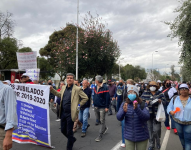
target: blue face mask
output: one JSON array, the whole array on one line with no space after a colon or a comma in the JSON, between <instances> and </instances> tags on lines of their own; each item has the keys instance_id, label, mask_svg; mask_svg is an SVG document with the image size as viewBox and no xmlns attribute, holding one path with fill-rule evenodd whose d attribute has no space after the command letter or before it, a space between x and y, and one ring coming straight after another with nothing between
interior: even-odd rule
<instances>
[{"instance_id":1,"label":"blue face mask","mask_svg":"<svg viewBox=\"0 0 191 150\"><path fill-rule=\"evenodd\" d=\"M136 94L128 94L128 98L132 101L134 101L136 98Z\"/></svg>"}]
</instances>

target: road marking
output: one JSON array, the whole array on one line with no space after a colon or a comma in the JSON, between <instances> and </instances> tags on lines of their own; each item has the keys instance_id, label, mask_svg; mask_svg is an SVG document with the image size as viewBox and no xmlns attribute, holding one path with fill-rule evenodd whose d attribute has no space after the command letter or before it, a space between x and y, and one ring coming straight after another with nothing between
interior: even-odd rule
<instances>
[{"instance_id":1,"label":"road marking","mask_svg":"<svg viewBox=\"0 0 191 150\"><path fill-rule=\"evenodd\" d=\"M171 130L166 130L165 137L164 135L162 146L161 144L161 149L159 150L166 150L167 144L168 144L168 140L170 135ZM171 118L170 120L170 128L171 126Z\"/></svg>"},{"instance_id":2,"label":"road marking","mask_svg":"<svg viewBox=\"0 0 191 150\"><path fill-rule=\"evenodd\" d=\"M122 140L114 146L111 150L119 150L120 148L120 146L122 142Z\"/></svg>"}]
</instances>

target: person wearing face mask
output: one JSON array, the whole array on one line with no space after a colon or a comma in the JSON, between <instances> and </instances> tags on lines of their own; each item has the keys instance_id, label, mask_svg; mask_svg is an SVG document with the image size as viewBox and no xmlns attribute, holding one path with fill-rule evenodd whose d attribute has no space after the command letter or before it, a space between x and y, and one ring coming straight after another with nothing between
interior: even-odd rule
<instances>
[{"instance_id":1,"label":"person wearing face mask","mask_svg":"<svg viewBox=\"0 0 191 150\"><path fill-rule=\"evenodd\" d=\"M191 107L191 98L189 95L189 88L187 84L183 83L184 84L180 84L178 88L180 95L181 96L176 96L172 98L168 106L167 111L168 113L172 115L173 120L175 121L175 125L177 129L179 137L180 140L183 147L183 150L191 150L191 117L190 113ZM180 108L180 111L179 111L175 113L176 108Z\"/></svg>"},{"instance_id":2,"label":"person wearing face mask","mask_svg":"<svg viewBox=\"0 0 191 150\"><path fill-rule=\"evenodd\" d=\"M149 120L150 116L149 112L149 108L147 107L147 103L144 102L138 95L139 93L137 87L133 85L129 85L127 91L125 102L122 103L119 110L117 114L117 118L120 122L121 121L125 119L124 136L125 140L126 150L146 150L149 137L149 134L147 126L147 121Z\"/></svg>"},{"instance_id":3,"label":"person wearing face mask","mask_svg":"<svg viewBox=\"0 0 191 150\"><path fill-rule=\"evenodd\" d=\"M169 114L167 112L167 108L172 97L176 95L178 95L178 94L177 90L173 87L171 87L171 85L170 80L165 80L163 84L162 92L164 95L166 100L166 104L164 106L165 111L166 119L164 123L166 127L167 130L170 130L169 118ZM173 120L171 115L170 114L171 122L171 128L173 129L175 134L177 134L177 131L175 127L174 120Z\"/></svg>"},{"instance_id":4,"label":"person wearing face mask","mask_svg":"<svg viewBox=\"0 0 191 150\"><path fill-rule=\"evenodd\" d=\"M148 105L150 116L150 118L147 123L148 123L149 135L149 146L148 150L154 150L155 148L155 139L156 141L156 145L157 149L160 149L161 145L160 143L161 133L161 123L156 120L156 116L158 109L158 105L162 102L164 105L166 101L166 100L162 92L158 90L160 88L156 85L158 84L154 81L151 81L148 86L146 91L143 93L141 97L143 101L145 101ZM158 99L159 100L155 103L152 102L156 99Z\"/></svg>"}]
</instances>

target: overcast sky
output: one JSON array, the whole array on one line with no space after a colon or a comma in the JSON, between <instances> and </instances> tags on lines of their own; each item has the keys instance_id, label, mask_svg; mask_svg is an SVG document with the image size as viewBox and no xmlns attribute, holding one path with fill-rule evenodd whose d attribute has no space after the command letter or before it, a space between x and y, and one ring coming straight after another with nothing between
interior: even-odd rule
<instances>
[{"instance_id":1,"label":"overcast sky","mask_svg":"<svg viewBox=\"0 0 191 150\"><path fill-rule=\"evenodd\" d=\"M176 72L179 72L180 68L178 64L180 47L178 48L177 39L170 40L167 36L170 31L169 27L161 21L173 21L177 14L173 13L173 10L181 4L176 0L104 0L80 0L80 22L89 10L94 16L97 12L102 18L102 19L108 23L108 27L113 33L113 37L117 40L122 52L121 58L125 58L121 61L122 65L128 64L139 65L147 69L152 69L152 52L153 54L153 68L157 68L162 74L165 70L169 73L170 69L170 65L175 65ZM77 0L1 0L0 7L0 11L4 12L8 11L14 14L13 18L16 23L14 37L23 41L23 46L27 47L31 47L34 51L38 51L47 44L50 35L56 30L60 30L61 27L65 27L67 22L71 22L76 23L77 17L76 18L77 8Z\"/></svg>"}]
</instances>

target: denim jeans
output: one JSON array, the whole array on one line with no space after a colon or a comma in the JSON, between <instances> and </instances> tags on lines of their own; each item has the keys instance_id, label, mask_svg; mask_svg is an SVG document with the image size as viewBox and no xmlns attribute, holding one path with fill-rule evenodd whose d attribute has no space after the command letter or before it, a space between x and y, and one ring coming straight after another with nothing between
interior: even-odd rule
<instances>
[{"instance_id":1,"label":"denim jeans","mask_svg":"<svg viewBox=\"0 0 191 150\"><path fill-rule=\"evenodd\" d=\"M183 125L176 122L175 121L175 126L178 132L179 138L184 149L187 150L191 150L191 125Z\"/></svg>"},{"instance_id":2,"label":"denim jeans","mask_svg":"<svg viewBox=\"0 0 191 150\"><path fill-rule=\"evenodd\" d=\"M118 112L122 102L122 96L119 97L118 95L117 102L117 109L116 107L117 112Z\"/></svg>"},{"instance_id":3,"label":"denim jeans","mask_svg":"<svg viewBox=\"0 0 191 150\"><path fill-rule=\"evenodd\" d=\"M83 124L82 127L82 132L85 133L86 133L87 125L88 127L88 118L89 112L89 108L85 108L84 110L80 110L79 115L79 121Z\"/></svg>"},{"instance_id":4,"label":"denim jeans","mask_svg":"<svg viewBox=\"0 0 191 150\"><path fill-rule=\"evenodd\" d=\"M167 109L169 102L166 102L166 105L164 105L165 113L166 119L164 123L166 127L170 127L169 122L169 115L171 119L171 128L173 129L177 128L175 127L175 123L172 117L172 116L167 113Z\"/></svg>"},{"instance_id":5,"label":"denim jeans","mask_svg":"<svg viewBox=\"0 0 191 150\"><path fill-rule=\"evenodd\" d=\"M124 118L122 122L121 120L122 132L122 143L125 144L124 131L125 124L125 120Z\"/></svg>"},{"instance_id":6,"label":"denim jeans","mask_svg":"<svg viewBox=\"0 0 191 150\"><path fill-rule=\"evenodd\" d=\"M105 121L105 117L106 113L104 108L99 108L95 107L94 110L96 118L96 120L100 120L101 124L100 132L98 132L102 135L104 132L106 128Z\"/></svg>"}]
</instances>

